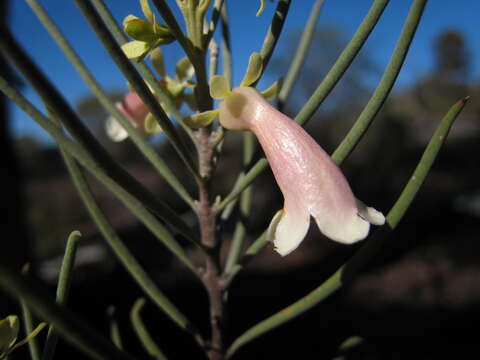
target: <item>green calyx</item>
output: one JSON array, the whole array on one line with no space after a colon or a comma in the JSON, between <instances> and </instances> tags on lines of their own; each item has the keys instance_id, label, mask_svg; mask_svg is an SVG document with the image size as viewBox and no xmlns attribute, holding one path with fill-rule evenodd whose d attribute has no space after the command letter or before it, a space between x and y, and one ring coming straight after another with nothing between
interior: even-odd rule
<instances>
[{"instance_id":1,"label":"green calyx","mask_svg":"<svg viewBox=\"0 0 480 360\"><path fill-rule=\"evenodd\" d=\"M211 110L191 115L191 116L185 118L184 120L185 124L189 126L190 128L197 129L207 126L211 124L215 118L217 118L219 114L219 109L214 109L216 110Z\"/></svg>"},{"instance_id":2,"label":"green calyx","mask_svg":"<svg viewBox=\"0 0 480 360\"><path fill-rule=\"evenodd\" d=\"M160 45L168 44L176 40L169 27L156 21L155 16L150 8L147 0L140 0L142 10L147 20L139 18L133 15L129 15L123 20L124 32L134 40L123 45L122 44L122 49L128 58L133 59L142 59Z\"/></svg>"}]
</instances>

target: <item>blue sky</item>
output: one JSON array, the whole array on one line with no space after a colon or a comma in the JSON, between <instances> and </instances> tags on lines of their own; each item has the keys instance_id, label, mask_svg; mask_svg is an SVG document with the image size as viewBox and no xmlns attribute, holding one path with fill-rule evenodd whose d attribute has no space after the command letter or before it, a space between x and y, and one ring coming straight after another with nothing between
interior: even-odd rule
<instances>
[{"instance_id":1,"label":"blue sky","mask_svg":"<svg viewBox=\"0 0 480 360\"><path fill-rule=\"evenodd\" d=\"M449 0L430 0L428 3L402 72L397 82L397 87L406 86L419 77L428 73L433 66L432 47L432 40L445 29L454 29L464 34L472 57L472 81L478 81L480 76L480 33L478 29L478 18L480 14L480 1L476 0L453 1ZM73 106L77 101L89 93L88 89L53 42L24 1L11 0L10 25L14 34L56 86L61 90ZM72 1L44 0L43 5L79 53L86 64L106 90L126 90L125 80L109 58ZM274 2L267 1L266 11L259 17L254 17L259 5L259 0L228 0L229 8L234 61L234 79L237 84L242 77L250 54L260 50L264 35L270 23L275 6ZM383 69L388 61L409 9L413 0L391 0L378 25L366 44L366 49L379 69ZM318 26L336 26L342 28L347 40L351 37L371 5L372 0L325 0ZM313 4L314 0L292 0L292 4L285 26L283 35L293 31L301 30ZM14 106L12 112L12 130L16 136L32 135L43 141L49 141L48 136L31 120ZM106 0L105 2L119 22L128 14L142 15L138 0ZM164 47L167 68L173 72L175 62L183 56L178 45L174 44ZM36 106L41 106L35 94L26 87L23 92ZM284 46L280 45L274 56L291 56L281 51ZM171 8L176 9L175 1L171 0Z\"/></svg>"}]
</instances>

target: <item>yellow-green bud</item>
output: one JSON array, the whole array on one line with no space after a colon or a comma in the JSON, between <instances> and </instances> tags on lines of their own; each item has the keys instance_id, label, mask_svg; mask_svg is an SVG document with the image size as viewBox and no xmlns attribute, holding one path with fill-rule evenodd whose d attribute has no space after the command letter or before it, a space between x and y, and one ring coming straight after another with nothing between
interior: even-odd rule
<instances>
[{"instance_id":1,"label":"yellow-green bud","mask_svg":"<svg viewBox=\"0 0 480 360\"><path fill-rule=\"evenodd\" d=\"M145 42L150 43L156 40L158 36L154 31L152 25L147 21L139 18L135 18L124 22L124 29L125 33L129 35L133 39Z\"/></svg>"}]
</instances>

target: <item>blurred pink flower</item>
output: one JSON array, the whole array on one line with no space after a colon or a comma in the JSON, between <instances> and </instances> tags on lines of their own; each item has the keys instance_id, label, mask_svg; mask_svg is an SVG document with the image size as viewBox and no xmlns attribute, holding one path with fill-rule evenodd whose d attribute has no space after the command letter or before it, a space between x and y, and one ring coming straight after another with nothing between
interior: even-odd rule
<instances>
[{"instance_id":1,"label":"blurred pink flower","mask_svg":"<svg viewBox=\"0 0 480 360\"><path fill-rule=\"evenodd\" d=\"M144 132L144 121L149 111L141 99L136 93L131 92L124 96L122 101L115 104L117 108L130 122L133 126ZM106 123L106 127L107 135L114 141L118 142L122 141L128 137L128 134L122 126L117 121L113 116L108 116Z\"/></svg>"},{"instance_id":2,"label":"blurred pink flower","mask_svg":"<svg viewBox=\"0 0 480 360\"><path fill-rule=\"evenodd\" d=\"M276 218L272 221L271 232L276 251L283 257L297 248L307 234L310 224L310 215L314 218L321 232L334 241L349 244L363 239L368 235L370 224L383 225L385 221L383 214L357 200L354 196L347 181L341 171L328 155L308 134L301 126L274 108L252 87L237 87L221 102L219 117L221 123L225 128L235 130L250 130L255 134L262 147L284 197L284 207L280 214L280 219Z\"/></svg>"}]
</instances>

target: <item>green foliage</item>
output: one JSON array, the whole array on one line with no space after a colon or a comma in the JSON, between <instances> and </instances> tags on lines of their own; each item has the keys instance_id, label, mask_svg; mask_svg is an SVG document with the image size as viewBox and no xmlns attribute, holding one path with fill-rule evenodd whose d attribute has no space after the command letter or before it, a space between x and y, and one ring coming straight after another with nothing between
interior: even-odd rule
<instances>
[{"instance_id":1,"label":"green foliage","mask_svg":"<svg viewBox=\"0 0 480 360\"><path fill-rule=\"evenodd\" d=\"M26 0L92 91L97 102L84 104L80 112L85 114L91 107L96 115L100 104L128 135L132 142L172 191L172 196L182 201L183 210L173 209L165 199L159 199L120 164L82 121L70 105L19 45L8 29L1 27L0 52L19 70L40 96L47 110L46 115L34 106L5 79L0 77L0 89L55 139L74 184L90 217L122 266L149 300L212 360L229 359L244 345L320 304L353 277L380 249L380 235L395 229L407 211L428 174L453 123L465 105L467 98L456 103L444 117L434 134L410 179L387 215L387 225L373 236L346 262L308 294L248 329L230 344L225 344L225 311L231 283L247 264L266 247L284 211L278 210L270 224L249 246L245 246L247 236L254 234L248 226L260 213L251 205L256 193L251 184L269 167L267 160L256 155L256 142L252 133L245 133L234 149L236 154L243 153L241 170L229 176L235 185L224 195L216 188L219 159L228 155L223 146L235 135L223 128L214 100L227 99L237 86L254 88L262 77L275 49L289 10L290 0L279 0L261 49L252 52L243 80L237 85L232 84L227 2L219 0L177 0L183 19L177 19L165 0L153 0L154 10L147 0L138 1L145 19L130 14L125 17L122 30L101 0L76 0L77 5L128 82L130 91L138 97L142 112L141 125L133 124L123 102L114 103L83 64L77 54L36 0ZM131 359L127 349L123 349L121 323L109 310L112 345L105 335L92 330L79 316L70 312L65 305L73 273L73 264L80 233L74 230L68 238L55 301L46 295L45 289L33 285L33 280L20 274L6 262L0 261L0 285L6 293L22 301L25 321L31 329L26 339L18 342L19 320L14 314L0 321L0 358L4 358L17 347L30 341L46 325L42 322L35 330L30 312L50 323L42 360L53 359L58 335L68 341L92 358ZM121 237L91 191L89 178L84 175L85 169L106 187L156 238L205 290L208 297L211 328L207 336L164 293L142 262ZM340 165L346 160L364 136L388 97L402 66L422 16L426 0L415 0L382 78L360 115L332 155L333 161ZM379 20L388 0L376 0L348 44L294 118L301 126L309 121L351 65ZM284 83L279 80L261 93L267 99L279 98L279 109L284 106L302 69L323 1L316 0ZM130 312L131 325L146 353L152 358L167 359L165 353L160 349L162 328L156 324L144 325L141 315L146 299L136 300ZM437 45L439 67L453 79L468 66L463 58L449 58L449 49L463 46L455 34L446 34ZM161 46L177 40L185 55L177 61L174 72L167 71ZM173 149L167 163L147 137L162 132ZM234 219L234 232L225 263L219 257L230 219ZM218 53L214 36L220 16L222 31L222 52ZM339 355L357 341L355 337L340 347ZM217 75L217 61L221 55L224 71ZM40 351L30 343L33 359L40 357ZM265 1L261 0L257 16L264 11ZM195 223L186 218L183 214L195 214ZM143 61L150 59L156 74ZM186 187L189 180L197 186L195 190ZM178 163L179 171L173 171L172 162ZM187 240L192 247L187 249L183 240ZM262 100L258 92L248 89Z\"/></svg>"}]
</instances>

